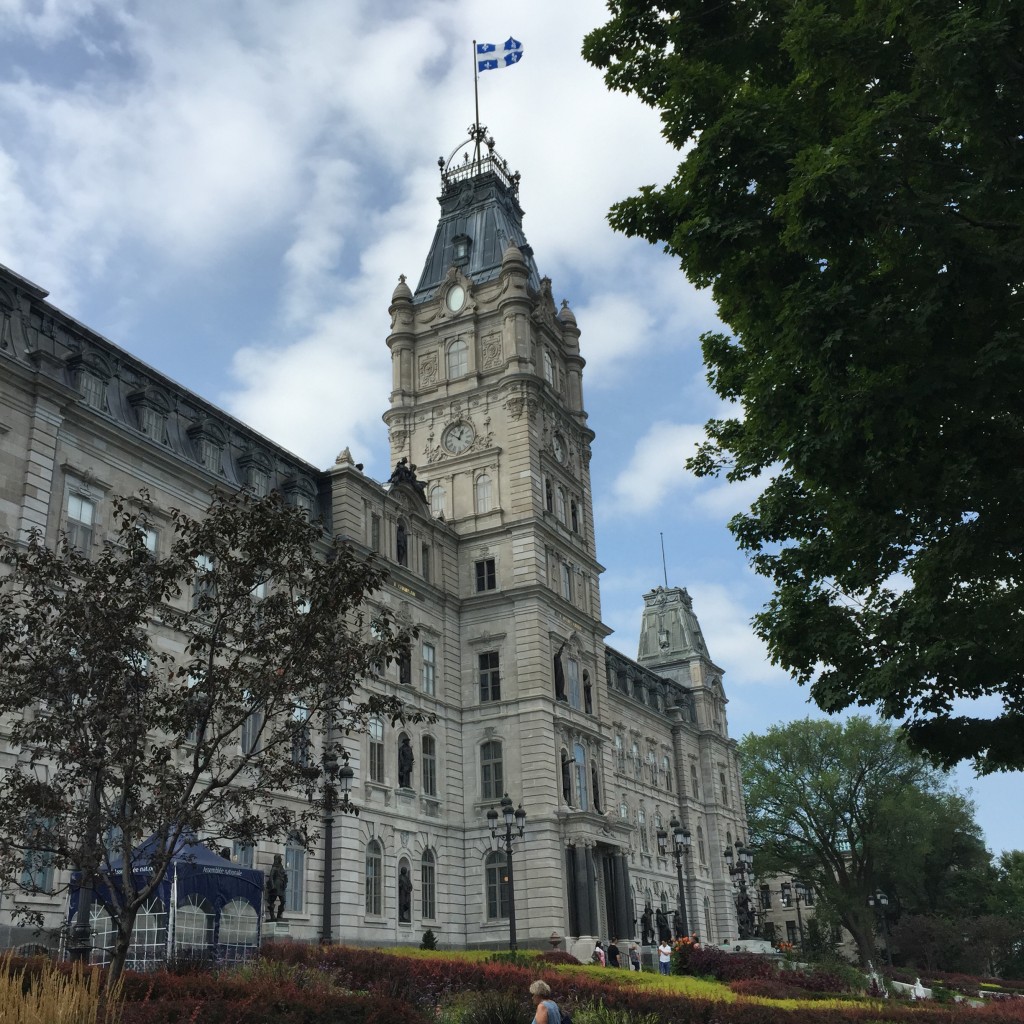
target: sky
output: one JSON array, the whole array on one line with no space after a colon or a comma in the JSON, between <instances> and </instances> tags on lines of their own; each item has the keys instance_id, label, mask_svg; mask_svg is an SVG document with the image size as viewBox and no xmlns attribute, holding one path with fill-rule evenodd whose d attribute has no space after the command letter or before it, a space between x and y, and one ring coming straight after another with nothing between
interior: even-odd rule
<instances>
[{"instance_id":1,"label":"sky","mask_svg":"<svg viewBox=\"0 0 1024 1024\"><path fill-rule=\"evenodd\" d=\"M568 298L582 332L585 402L596 438L591 465L604 620L614 631L608 643L635 658L643 592L664 582L689 589L713 659L723 668L733 737L818 713L787 673L771 665L749 622L770 594L736 549L726 524L756 493L747 486L693 478L682 464L722 406L706 384L698 343L701 332L721 329L711 297L690 287L674 260L656 247L613 233L605 217L613 202L671 177L680 157L661 138L657 114L630 97L611 93L579 53L584 35L607 19L601 0L520 0L516 5L467 0L0 0L0 262L45 288L58 307L316 465L327 468L344 446L379 480L390 474L384 424L391 381L388 307L399 273L417 281L437 222L438 160L463 142L474 119L472 42L522 41L522 62L479 77L480 118L511 167L520 171L525 233L557 299ZM1023 848L1019 774L976 780L962 767L955 782L973 795L990 850Z\"/></svg>"}]
</instances>

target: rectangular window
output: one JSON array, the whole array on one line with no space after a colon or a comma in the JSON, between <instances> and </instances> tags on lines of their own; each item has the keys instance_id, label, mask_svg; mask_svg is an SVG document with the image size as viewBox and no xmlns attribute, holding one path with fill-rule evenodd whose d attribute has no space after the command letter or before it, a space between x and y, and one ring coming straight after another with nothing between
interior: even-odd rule
<instances>
[{"instance_id":1,"label":"rectangular window","mask_svg":"<svg viewBox=\"0 0 1024 1024\"><path fill-rule=\"evenodd\" d=\"M694 799L699 799L699 789L697 768L692 763L690 768L691 778L691 783L692 795Z\"/></svg>"},{"instance_id":2,"label":"rectangular window","mask_svg":"<svg viewBox=\"0 0 1024 1024\"><path fill-rule=\"evenodd\" d=\"M436 871L435 864L424 857L421 866L421 917L426 920L434 920L436 916Z\"/></svg>"},{"instance_id":3,"label":"rectangular window","mask_svg":"<svg viewBox=\"0 0 1024 1024\"><path fill-rule=\"evenodd\" d=\"M68 498L67 521L67 538L69 546L75 548L83 553L88 554L92 546L95 514L95 503L89 499L77 494L71 494Z\"/></svg>"},{"instance_id":4,"label":"rectangular window","mask_svg":"<svg viewBox=\"0 0 1024 1024\"><path fill-rule=\"evenodd\" d=\"M729 807L729 795L725 772L720 772L720 779L723 807Z\"/></svg>"},{"instance_id":5,"label":"rectangular window","mask_svg":"<svg viewBox=\"0 0 1024 1024\"><path fill-rule=\"evenodd\" d=\"M430 546L426 544L422 544L421 557L422 574L425 582L431 582L432 577L431 566L431 559L432 555Z\"/></svg>"},{"instance_id":6,"label":"rectangular window","mask_svg":"<svg viewBox=\"0 0 1024 1024\"><path fill-rule=\"evenodd\" d=\"M33 849L32 844L42 845L45 837L52 826L52 821L38 819L26 832L26 844L28 848L24 851L21 884L25 889L48 892L53 888L54 876L53 854L47 850Z\"/></svg>"},{"instance_id":7,"label":"rectangular window","mask_svg":"<svg viewBox=\"0 0 1024 1024\"><path fill-rule=\"evenodd\" d=\"M424 642L422 646L422 688L424 693L430 696L434 696L436 691L436 651L433 645Z\"/></svg>"},{"instance_id":8,"label":"rectangular window","mask_svg":"<svg viewBox=\"0 0 1024 1024\"><path fill-rule=\"evenodd\" d=\"M106 410L106 396L107 384L102 378L83 369L79 375L79 389L86 405L101 412Z\"/></svg>"},{"instance_id":9,"label":"rectangular window","mask_svg":"<svg viewBox=\"0 0 1024 1024\"><path fill-rule=\"evenodd\" d=\"M384 784L384 757L383 724L380 719L374 718L369 721L369 781Z\"/></svg>"},{"instance_id":10,"label":"rectangular window","mask_svg":"<svg viewBox=\"0 0 1024 1024\"><path fill-rule=\"evenodd\" d=\"M504 793L503 776L502 748L500 741L492 740L483 744L481 748L481 789L482 799L487 800L500 799Z\"/></svg>"},{"instance_id":11,"label":"rectangular window","mask_svg":"<svg viewBox=\"0 0 1024 1024\"><path fill-rule=\"evenodd\" d=\"M570 706L576 709L581 708L581 697L579 664L577 660L573 658L567 658L568 693Z\"/></svg>"},{"instance_id":12,"label":"rectangular window","mask_svg":"<svg viewBox=\"0 0 1024 1024\"><path fill-rule=\"evenodd\" d=\"M286 846L284 864L288 879L285 901L285 909L294 913L302 913L304 908L305 851L302 847L294 844Z\"/></svg>"},{"instance_id":13,"label":"rectangular window","mask_svg":"<svg viewBox=\"0 0 1024 1024\"><path fill-rule=\"evenodd\" d=\"M378 515L371 515L370 544L371 549L375 551L380 551L381 525L381 521Z\"/></svg>"},{"instance_id":14,"label":"rectangular window","mask_svg":"<svg viewBox=\"0 0 1024 1024\"><path fill-rule=\"evenodd\" d=\"M421 768L423 792L425 796L437 797L437 766L436 743L433 737L424 736L422 740L422 763Z\"/></svg>"},{"instance_id":15,"label":"rectangular window","mask_svg":"<svg viewBox=\"0 0 1024 1024\"><path fill-rule=\"evenodd\" d=\"M158 550L159 538L159 532L152 528L146 528L144 536L144 542L146 550L151 554L156 555Z\"/></svg>"},{"instance_id":16,"label":"rectangular window","mask_svg":"<svg viewBox=\"0 0 1024 1024\"><path fill-rule=\"evenodd\" d=\"M496 582L495 559L484 559L475 563L476 579L476 592L482 592L496 589Z\"/></svg>"},{"instance_id":17,"label":"rectangular window","mask_svg":"<svg viewBox=\"0 0 1024 1024\"><path fill-rule=\"evenodd\" d=\"M562 595L564 599L572 601L572 568L567 562L562 562L561 567Z\"/></svg>"},{"instance_id":18,"label":"rectangular window","mask_svg":"<svg viewBox=\"0 0 1024 1024\"><path fill-rule=\"evenodd\" d=\"M242 753L247 756L258 752L263 721L262 715L254 710L246 719L242 726L240 741Z\"/></svg>"},{"instance_id":19,"label":"rectangular window","mask_svg":"<svg viewBox=\"0 0 1024 1024\"><path fill-rule=\"evenodd\" d=\"M399 654L398 663L398 672L400 685L407 686L411 686L411 653L408 647Z\"/></svg>"},{"instance_id":20,"label":"rectangular window","mask_svg":"<svg viewBox=\"0 0 1024 1024\"><path fill-rule=\"evenodd\" d=\"M481 702L492 702L500 700L500 683L499 656L498 652L485 652L478 656L480 695Z\"/></svg>"},{"instance_id":21,"label":"rectangular window","mask_svg":"<svg viewBox=\"0 0 1024 1024\"><path fill-rule=\"evenodd\" d=\"M796 945L798 937L797 927L795 921L790 920L785 922L787 941L792 945Z\"/></svg>"},{"instance_id":22,"label":"rectangular window","mask_svg":"<svg viewBox=\"0 0 1024 1024\"><path fill-rule=\"evenodd\" d=\"M243 868L252 869L254 866L254 848L253 844L245 842L240 842L236 840L232 845L232 861Z\"/></svg>"},{"instance_id":23,"label":"rectangular window","mask_svg":"<svg viewBox=\"0 0 1024 1024\"><path fill-rule=\"evenodd\" d=\"M771 909L772 904L770 887L766 884L760 886L760 900L762 909L766 910Z\"/></svg>"},{"instance_id":24,"label":"rectangular window","mask_svg":"<svg viewBox=\"0 0 1024 1024\"><path fill-rule=\"evenodd\" d=\"M487 915L489 920L495 920L509 918L509 900L507 871L505 863L505 853L500 851L489 855L486 870L487 900Z\"/></svg>"},{"instance_id":25,"label":"rectangular window","mask_svg":"<svg viewBox=\"0 0 1024 1024\"><path fill-rule=\"evenodd\" d=\"M204 598L212 598L215 591L213 576L215 566L214 561L210 556L204 554L196 556L195 561L196 574L193 583L193 607L197 607Z\"/></svg>"}]
</instances>

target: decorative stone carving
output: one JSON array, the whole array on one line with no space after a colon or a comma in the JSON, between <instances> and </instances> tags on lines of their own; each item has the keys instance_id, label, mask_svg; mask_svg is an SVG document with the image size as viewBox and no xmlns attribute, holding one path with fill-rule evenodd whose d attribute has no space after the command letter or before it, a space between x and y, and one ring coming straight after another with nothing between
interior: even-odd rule
<instances>
[{"instance_id":1,"label":"decorative stone carving","mask_svg":"<svg viewBox=\"0 0 1024 1024\"><path fill-rule=\"evenodd\" d=\"M483 340L481 365L484 370L496 368L500 366L502 359L502 343L500 335L496 334L488 337Z\"/></svg>"},{"instance_id":2,"label":"decorative stone carving","mask_svg":"<svg viewBox=\"0 0 1024 1024\"><path fill-rule=\"evenodd\" d=\"M422 356L419 361L419 379L421 384L426 385L432 385L437 383L438 377L438 358L436 353L428 355Z\"/></svg>"}]
</instances>

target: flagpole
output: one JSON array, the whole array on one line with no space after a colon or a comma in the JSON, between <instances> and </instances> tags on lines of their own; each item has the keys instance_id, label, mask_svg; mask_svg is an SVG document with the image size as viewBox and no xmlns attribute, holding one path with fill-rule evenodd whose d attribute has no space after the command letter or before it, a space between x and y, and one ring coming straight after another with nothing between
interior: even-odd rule
<instances>
[{"instance_id":1,"label":"flagpole","mask_svg":"<svg viewBox=\"0 0 1024 1024\"><path fill-rule=\"evenodd\" d=\"M479 171L480 153L480 123L479 106L478 83L478 65L477 42L474 38L472 46L473 52L474 84L475 120L473 133L475 141L474 158Z\"/></svg>"}]
</instances>

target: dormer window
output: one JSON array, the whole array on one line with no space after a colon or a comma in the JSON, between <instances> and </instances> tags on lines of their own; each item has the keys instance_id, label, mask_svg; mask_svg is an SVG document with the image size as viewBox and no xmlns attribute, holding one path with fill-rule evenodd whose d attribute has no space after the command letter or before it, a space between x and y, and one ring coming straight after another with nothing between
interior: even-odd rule
<instances>
[{"instance_id":1,"label":"dormer window","mask_svg":"<svg viewBox=\"0 0 1024 1024\"><path fill-rule=\"evenodd\" d=\"M221 473L223 451L225 440L222 430L211 421L205 420L188 429L188 434L193 444L196 456L204 468L216 473Z\"/></svg>"},{"instance_id":2,"label":"dormer window","mask_svg":"<svg viewBox=\"0 0 1024 1024\"><path fill-rule=\"evenodd\" d=\"M152 388L146 388L129 395L128 400L135 410L140 431L153 440L162 444L166 443L166 423L169 406L167 399L158 391Z\"/></svg>"},{"instance_id":3,"label":"dormer window","mask_svg":"<svg viewBox=\"0 0 1024 1024\"><path fill-rule=\"evenodd\" d=\"M96 354L91 352L84 354L77 354L68 360L75 386L87 407L103 412L108 411L107 396L108 383L112 375L106 361Z\"/></svg>"},{"instance_id":4,"label":"dormer window","mask_svg":"<svg viewBox=\"0 0 1024 1024\"><path fill-rule=\"evenodd\" d=\"M463 234L453 237L453 264L459 266L467 264L469 260L470 249L472 242L469 236Z\"/></svg>"},{"instance_id":5,"label":"dormer window","mask_svg":"<svg viewBox=\"0 0 1024 1024\"><path fill-rule=\"evenodd\" d=\"M240 460L243 486L247 487L257 498L265 497L270 491L271 467L269 459L261 453L253 452L243 456Z\"/></svg>"}]
</instances>

